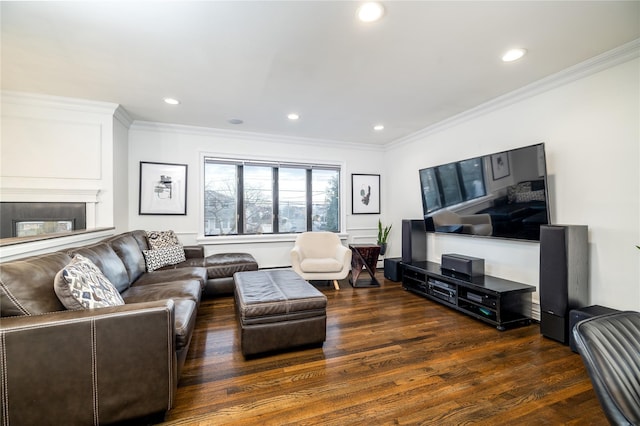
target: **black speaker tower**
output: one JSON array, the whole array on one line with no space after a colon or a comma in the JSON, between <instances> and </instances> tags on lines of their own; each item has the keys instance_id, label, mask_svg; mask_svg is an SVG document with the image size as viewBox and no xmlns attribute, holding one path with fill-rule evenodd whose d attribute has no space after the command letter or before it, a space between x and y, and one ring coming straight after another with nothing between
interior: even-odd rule
<instances>
[{"instance_id":1,"label":"black speaker tower","mask_svg":"<svg viewBox=\"0 0 640 426\"><path fill-rule=\"evenodd\" d=\"M408 219L402 219L402 262L407 263L425 261L427 260L426 237L426 230L424 220Z\"/></svg>"},{"instance_id":2,"label":"black speaker tower","mask_svg":"<svg viewBox=\"0 0 640 426\"><path fill-rule=\"evenodd\" d=\"M539 287L541 316L540 321L540 330L543 335L566 344L569 342L570 322L569 314L570 310L587 306L588 302L588 245L587 226L579 225L543 225L540 229L540 269L539 273L540 283Z\"/></svg>"}]
</instances>

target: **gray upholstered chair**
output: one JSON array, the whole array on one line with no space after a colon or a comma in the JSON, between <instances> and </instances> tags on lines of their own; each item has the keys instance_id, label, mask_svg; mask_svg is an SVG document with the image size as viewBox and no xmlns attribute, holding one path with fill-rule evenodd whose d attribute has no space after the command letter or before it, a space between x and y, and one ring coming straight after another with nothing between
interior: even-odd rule
<instances>
[{"instance_id":1,"label":"gray upholstered chair","mask_svg":"<svg viewBox=\"0 0 640 426\"><path fill-rule=\"evenodd\" d=\"M316 232L305 232L298 235L295 242L294 247L291 251L291 261L293 270L306 280L332 280L336 290L339 290L338 280L346 278L350 271L352 254L351 250L342 244L337 234L325 231L320 231Z\"/></svg>"},{"instance_id":2,"label":"gray upholstered chair","mask_svg":"<svg viewBox=\"0 0 640 426\"><path fill-rule=\"evenodd\" d=\"M579 322L573 329L576 347L582 358L601 406L609 422L614 425L640 425L640 312L618 312L611 314L594 317Z\"/></svg>"}]
</instances>

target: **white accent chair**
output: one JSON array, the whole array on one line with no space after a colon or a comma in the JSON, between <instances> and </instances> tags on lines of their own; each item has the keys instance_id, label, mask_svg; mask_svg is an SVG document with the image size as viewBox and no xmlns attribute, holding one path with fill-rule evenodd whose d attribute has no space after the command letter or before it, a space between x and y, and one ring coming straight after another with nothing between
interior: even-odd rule
<instances>
[{"instance_id":1,"label":"white accent chair","mask_svg":"<svg viewBox=\"0 0 640 426\"><path fill-rule=\"evenodd\" d=\"M331 232L321 231L316 232L305 232L298 235L293 248L290 253L291 257L291 262L293 270L306 280L332 280L336 290L340 289L338 281L347 277L350 271L352 254L351 250L342 244L337 234Z\"/></svg>"}]
</instances>

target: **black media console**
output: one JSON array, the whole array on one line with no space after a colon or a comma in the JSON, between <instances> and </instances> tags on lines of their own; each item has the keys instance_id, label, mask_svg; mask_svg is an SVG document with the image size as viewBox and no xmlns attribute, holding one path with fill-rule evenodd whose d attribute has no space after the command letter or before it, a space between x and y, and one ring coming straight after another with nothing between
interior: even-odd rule
<instances>
[{"instance_id":1,"label":"black media console","mask_svg":"<svg viewBox=\"0 0 640 426\"><path fill-rule=\"evenodd\" d=\"M431 262L421 261L408 263L402 262L402 284L404 289L438 302L495 326L501 331L511 326L523 325L531 323L531 294L537 289L533 286L486 275L475 277L471 277L441 268L439 264Z\"/></svg>"}]
</instances>

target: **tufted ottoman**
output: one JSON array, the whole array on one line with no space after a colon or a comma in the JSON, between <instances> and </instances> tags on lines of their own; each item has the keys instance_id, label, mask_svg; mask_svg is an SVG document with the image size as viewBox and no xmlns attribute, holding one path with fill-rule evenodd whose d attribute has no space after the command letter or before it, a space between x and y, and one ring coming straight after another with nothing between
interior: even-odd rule
<instances>
[{"instance_id":1,"label":"tufted ottoman","mask_svg":"<svg viewBox=\"0 0 640 426\"><path fill-rule=\"evenodd\" d=\"M286 269L271 269L234 273L235 289L235 299L240 329L241 350L244 356L290 348L298 346L315 344L322 345L326 337L326 313L327 297L292 270Z\"/></svg>"}]
</instances>

